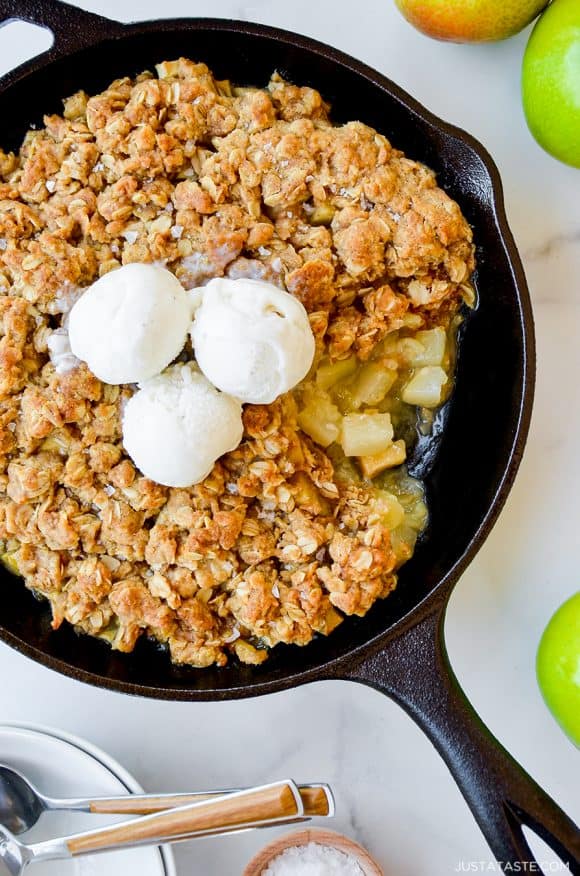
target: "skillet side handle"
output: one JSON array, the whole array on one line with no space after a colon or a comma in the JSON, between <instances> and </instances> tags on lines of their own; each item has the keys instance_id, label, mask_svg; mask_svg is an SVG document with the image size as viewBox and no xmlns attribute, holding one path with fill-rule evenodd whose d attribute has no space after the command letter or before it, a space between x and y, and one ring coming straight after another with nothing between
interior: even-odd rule
<instances>
[{"instance_id":1,"label":"skillet side handle","mask_svg":"<svg viewBox=\"0 0 580 876\"><path fill-rule=\"evenodd\" d=\"M121 31L122 25L118 22L113 21L70 5L59 0L0 0L0 27L10 21L21 20L49 29L53 33L54 43L49 52L54 57L71 53L95 43L106 37L110 37Z\"/></svg>"},{"instance_id":2,"label":"skillet side handle","mask_svg":"<svg viewBox=\"0 0 580 876\"><path fill-rule=\"evenodd\" d=\"M530 827L558 854L575 876L580 875L580 831L573 822L511 756L485 726L465 696L450 665L444 641L443 628L445 605L439 605L416 625L410 627L384 650L354 667L347 674L346 678L371 686L399 703L428 736L448 766L502 869L512 872L542 872L523 834L522 825Z\"/></svg>"}]
</instances>

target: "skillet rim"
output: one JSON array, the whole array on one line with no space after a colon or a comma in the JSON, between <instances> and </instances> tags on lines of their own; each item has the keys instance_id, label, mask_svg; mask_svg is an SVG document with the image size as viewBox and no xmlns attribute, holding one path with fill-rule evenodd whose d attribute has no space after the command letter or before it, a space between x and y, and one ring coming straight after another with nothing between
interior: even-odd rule
<instances>
[{"instance_id":1,"label":"skillet rim","mask_svg":"<svg viewBox=\"0 0 580 876\"><path fill-rule=\"evenodd\" d=\"M481 548L503 509L519 468L530 427L535 385L536 349L532 305L521 259L507 219L502 183L498 168L487 150L473 135L437 116L385 75L347 53L307 36L272 26L244 21L206 17L160 19L126 24L94 15L91 21L87 12L87 27L79 47L60 51L56 40L51 48L21 65L0 79L0 99L15 84L23 79L40 73L55 61L78 56L104 42L119 41L159 31L207 30L267 38L318 55L340 67L345 68L396 100L406 112L424 121L434 130L462 143L481 161L491 183L482 193L482 200L492 211L498 242L503 247L512 278L522 340L522 375L519 388L519 409L513 417L513 438L506 454L498 486L484 516L463 553L426 595L396 621L364 642L311 668L292 670L278 678L210 689L187 687L164 687L117 679L77 667L31 644L0 625L0 640L30 659L69 678L111 691L149 698L177 701L221 701L259 696L316 681L347 678L349 668L376 654L391 641L422 620L438 606L445 605L456 582ZM84 10L74 9L82 16Z\"/></svg>"}]
</instances>

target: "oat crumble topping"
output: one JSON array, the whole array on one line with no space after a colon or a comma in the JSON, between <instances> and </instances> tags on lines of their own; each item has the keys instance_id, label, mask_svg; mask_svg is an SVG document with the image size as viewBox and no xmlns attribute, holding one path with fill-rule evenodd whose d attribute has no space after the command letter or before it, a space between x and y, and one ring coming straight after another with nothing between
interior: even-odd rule
<instances>
[{"instance_id":1,"label":"oat crumble topping","mask_svg":"<svg viewBox=\"0 0 580 876\"><path fill-rule=\"evenodd\" d=\"M206 66L183 59L159 64L156 72L115 81L106 91L91 98L81 91L65 101L63 116L46 116L43 129L28 131L18 156L0 151L0 536L5 563L51 603L55 630L65 621L128 652L144 633L168 645L173 662L202 667L225 664L232 653L246 663L260 664L278 642L306 645L316 633L328 634L348 615L361 615L395 587L398 562L380 493L368 481L343 479L326 451L299 429L297 400L292 392L268 406L246 406L242 445L219 460L205 482L187 489L164 488L143 477L125 454L121 441L121 414L134 388L105 385L71 357L58 335L79 292L105 273L130 262L162 262L189 290L219 276L269 280L295 295L307 307L320 358L368 360L379 343L413 314L416 327L446 326L465 298L474 264L471 230L456 204L437 185L433 172L394 149L385 137L358 121L333 127L321 95L273 76L266 90L236 87L215 80Z\"/></svg>"}]
</instances>

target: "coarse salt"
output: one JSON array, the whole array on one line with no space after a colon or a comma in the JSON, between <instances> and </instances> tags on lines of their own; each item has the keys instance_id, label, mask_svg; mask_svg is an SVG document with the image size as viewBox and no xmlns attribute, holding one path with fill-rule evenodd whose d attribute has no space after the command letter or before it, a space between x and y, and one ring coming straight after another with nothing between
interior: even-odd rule
<instances>
[{"instance_id":1,"label":"coarse salt","mask_svg":"<svg viewBox=\"0 0 580 876\"><path fill-rule=\"evenodd\" d=\"M316 876L364 876L363 871L355 858L335 848L311 842L306 845L291 847L287 849L274 859L262 873L261 876Z\"/></svg>"}]
</instances>

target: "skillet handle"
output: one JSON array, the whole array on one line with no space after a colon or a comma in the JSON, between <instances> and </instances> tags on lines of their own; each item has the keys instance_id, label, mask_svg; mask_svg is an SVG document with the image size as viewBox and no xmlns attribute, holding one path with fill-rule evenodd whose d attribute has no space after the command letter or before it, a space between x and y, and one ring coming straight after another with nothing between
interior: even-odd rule
<instances>
[{"instance_id":1,"label":"skillet handle","mask_svg":"<svg viewBox=\"0 0 580 876\"><path fill-rule=\"evenodd\" d=\"M443 636L445 603L437 606L415 626L411 626L383 650L351 669L346 677L373 687L399 703L428 736L443 758L460 788L497 860L511 872L542 872L524 836L522 825L530 827L559 855L575 876L580 875L580 830L573 822L511 756L485 726L465 696L450 665Z\"/></svg>"},{"instance_id":2,"label":"skillet handle","mask_svg":"<svg viewBox=\"0 0 580 876\"><path fill-rule=\"evenodd\" d=\"M54 43L48 53L53 57L64 55L77 51L106 37L111 37L122 30L121 24L70 5L59 0L0 0L0 27L10 21L21 20L49 29L54 34Z\"/></svg>"}]
</instances>

